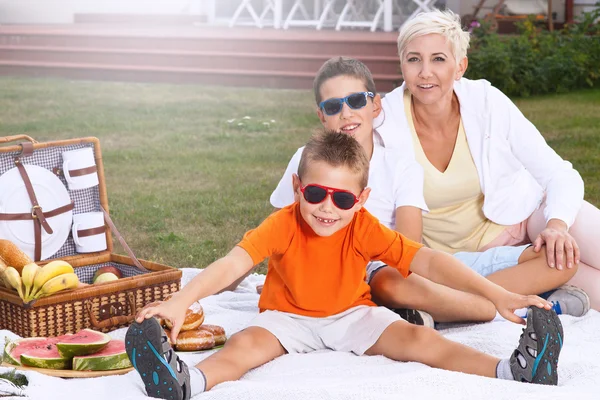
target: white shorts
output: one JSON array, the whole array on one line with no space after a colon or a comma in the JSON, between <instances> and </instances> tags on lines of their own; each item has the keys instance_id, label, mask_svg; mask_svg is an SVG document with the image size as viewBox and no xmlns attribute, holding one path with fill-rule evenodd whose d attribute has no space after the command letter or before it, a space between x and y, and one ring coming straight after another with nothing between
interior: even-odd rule
<instances>
[{"instance_id":1,"label":"white shorts","mask_svg":"<svg viewBox=\"0 0 600 400\"><path fill-rule=\"evenodd\" d=\"M361 355L375 344L385 329L393 323L402 320L399 315L384 307L358 306L335 315L321 318L302 316L294 314L269 310L260 313L249 325L264 328L275 336L288 353L306 353L318 350L328 349L345 352L350 352Z\"/></svg>"}]
</instances>

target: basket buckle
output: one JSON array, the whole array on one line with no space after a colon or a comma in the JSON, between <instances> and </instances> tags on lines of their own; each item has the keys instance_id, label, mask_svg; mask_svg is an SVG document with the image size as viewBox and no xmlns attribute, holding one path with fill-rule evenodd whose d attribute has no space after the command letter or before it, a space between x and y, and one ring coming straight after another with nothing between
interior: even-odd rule
<instances>
[{"instance_id":1,"label":"basket buckle","mask_svg":"<svg viewBox=\"0 0 600 400\"><path fill-rule=\"evenodd\" d=\"M119 316L126 315L127 309L126 305L122 303L118 302L113 302L108 304L102 305L99 308L99 316L98 320L101 321L114 317Z\"/></svg>"},{"instance_id":2,"label":"basket buckle","mask_svg":"<svg viewBox=\"0 0 600 400\"><path fill-rule=\"evenodd\" d=\"M35 214L36 209L42 210L42 207L38 205L36 205L32 207L31 211L31 215L33 219L37 219L38 218L36 212Z\"/></svg>"}]
</instances>

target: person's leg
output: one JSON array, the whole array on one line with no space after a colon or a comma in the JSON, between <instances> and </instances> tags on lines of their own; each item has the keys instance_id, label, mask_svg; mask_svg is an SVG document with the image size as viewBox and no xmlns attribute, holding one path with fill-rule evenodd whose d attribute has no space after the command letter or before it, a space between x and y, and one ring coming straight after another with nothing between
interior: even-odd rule
<instances>
[{"instance_id":1,"label":"person's leg","mask_svg":"<svg viewBox=\"0 0 600 400\"><path fill-rule=\"evenodd\" d=\"M489 377L498 377L536 383L557 384L556 368L563 339L562 327L555 312L533 307L528 310L527 326L516 349L510 359L501 360L464 345L447 339L432 329L408 324L402 321L393 322L383 332L375 343L363 354L368 355L382 355L398 361L415 361L437 368ZM537 368L540 364L544 368ZM549 362L551 367L546 366Z\"/></svg>"},{"instance_id":2,"label":"person's leg","mask_svg":"<svg viewBox=\"0 0 600 400\"><path fill-rule=\"evenodd\" d=\"M495 306L488 300L476 295L456 290L433 282L413 273L406 279L395 269L387 266L378 270L371 278L369 283L373 299L377 304L391 308L407 308L425 311L430 314L436 322L447 322L470 321L483 322L492 320L496 315Z\"/></svg>"},{"instance_id":3,"label":"person's leg","mask_svg":"<svg viewBox=\"0 0 600 400\"><path fill-rule=\"evenodd\" d=\"M551 268L546 264L546 251L535 252L532 246L528 246L521 254L518 259L518 264L507 268L498 270L486 276L491 281L514 293L527 295L543 293L549 290L557 288L571 279L575 274L577 270L576 266L570 269L566 268L559 270L555 268Z\"/></svg>"},{"instance_id":4,"label":"person's leg","mask_svg":"<svg viewBox=\"0 0 600 400\"><path fill-rule=\"evenodd\" d=\"M496 369L499 359L481 352L469 347L447 339L436 331L430 328L407 324L403 321L398 321L389 326L383 333L375 344L365 352L365 355L383 355L396 361L415 361L437 368L491 377L495 377Z\"/></svg>"},{"instance_id":5,"label":"person's leg","mask_svg":"<svg viewBox=\"0 0 600 400\"><path fill-rule=\"evenodd\" d=\"M568 231L576 241L579 247L581 256L581 261L586 264L600 270L600 210L586 201L584 201L574 223ZM530 240L534 241L539 234L546 226L545 218L543 214L544 203L528 218L527 230Z\"/></svg>"},{"instance_id":6,"label":"person's leg","mask_svg":"<svg viewBox=\"0 0 600 400\"><path fill-rule=\"evenodd\" d=\"M168 342L168 338L156 319L152 318L145 320L141 323L134 322L128 329L125 340L126 352L133 366L140 375L144 383L147 394L151 397L167 399L186 400L211 388L221 382L238 379L247 371L284 354L285 350L275 336L265 329L258 327L251 327L231 337L227 342L224 348L198 364L198 368L189 368L177 355Z\"/></svg>"},{"instance_id":7,"label":"person's leg","mask_svg":"<svg viewBox=\"0 0 600 400\"><path fill-rule=\"evenodd\" d=\"M600 270L592 267L580 261L577 272L572 279L568 281L568 285L572 285L584 290L588 294L591 308L600 312Z\"/></svg>"},{"instance_id":8,"label":"person's leg","mask_svg":"<svg viewBox=\"0 0 600 400\"><path fill-rule=\"evenodd\" d=\"M238 380L248 371L287 353L275 336L267 330L260 327L252 326L232 336L226 343L224 348L197 364L196 368L203 372L206 379L206 390L210 390L215 385L222 382Z\"/></svg>"},{"instance_id":9,"label":"person's leg","mask_svg":"<svg viewBox=\"0 0 600 400\"><path fill-rule=\"evenodd\" d=\"M596 310L600 310L600 210L588 202L584 201L574 223L568 231L576 241L579 247L581 261L578 270L572 279L568 283L584 290L588 295L591 302L591 307ZM529 238L533 241L546 226L545 218L543 214L544 204L529 217L527 228Z\"/></svg>"},{"instance_id":10,"label":"person's leg","mask_svg":"<svg viewBox=\"0 0 600 400\"><path fill-rule=\"evenodd\" d=\"M590 302L586 293L581 289L571 286L561 286L573 276L577 268L560 270L547 266L545 251L536 253L530 245L520 246L499 246L480 252L460 252L453 255L476 272L508 290L522 294L539 294L552 290L548 298L554 305L554 310L559 314L566 314L576 316L583 316L590 309Z\"/></svg>"}]
</instances>

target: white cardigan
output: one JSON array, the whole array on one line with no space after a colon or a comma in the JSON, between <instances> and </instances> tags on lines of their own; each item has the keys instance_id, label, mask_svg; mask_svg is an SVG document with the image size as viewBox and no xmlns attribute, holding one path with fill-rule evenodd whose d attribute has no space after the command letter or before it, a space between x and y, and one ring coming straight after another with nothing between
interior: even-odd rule
<instances>
[{"instance_id":1,"label":"white cardigan","mask_svg":"<svg viewBox=\"0 0 600 400\"><path fill-rule=\"evenodd\" d=\"M546 221L554 218L562 220L570 227L573 223L583 202L584 186L582 178L569 162L563 160L553 149L549 147L540 133L531 122L527 120L511 100L487 81L462 78L453 85L460 104L460 111L470 150L478 172L481 187L485 197L483 208L484 215L494 222L504 225L512 225L524 221L538 208L546 194L546 206L544 210ZM404 85L387 94L382 101L383 111L373 123L384 147L399 149L406 158L415 159L412 137L404 109L403 97Z\"/></svg>"}]
</instances>

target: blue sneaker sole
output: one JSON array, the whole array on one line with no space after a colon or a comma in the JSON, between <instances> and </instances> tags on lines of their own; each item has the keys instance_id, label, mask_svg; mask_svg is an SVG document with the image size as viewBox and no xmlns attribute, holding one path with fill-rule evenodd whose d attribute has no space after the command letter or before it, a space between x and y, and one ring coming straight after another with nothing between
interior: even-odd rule
<instances>
[{"instance_id":1,"label":"blue sneaker sole","mask_svg":"<svg viewBox=\"0 0 600 400\"><path fill-rule=\"evenodd\" d=\"M161 338L165 334L158 322L154 319L147 319L140 323L134 322L129 328L126 334L125 341L126 352L133 366L139 374L143 381L147 394L151 397L172 400L180 400L184 399L186 394L184 389L178 378L184 379L184 373L176 371L173 366L166 361L162 353L163 342ZM172 363L177 362L177 355L173 353L173 358ZM183 367L187 368L184 363Z\"/></svg>"},{"instance_id":2,"label":"blue sneaker sole","mask_svg":"<svg viewBox=\"0 0 600 400\"><path fill-rule=\"evenodd\" d=\"M532 383L553 385L557 385L558 379L557 366L558 368L558 361L563 342L563 332L562 325L558 317L554 311L536 308L533 311L533 326L537 336L537 356L534 362L532 373Z\"/></svg>"},{"instance_id":3,"label":"blue sneaker sole","mask_svg":"<svg viewBox=\"0 0 600 400\"><path fill-rule=\"evenodd\" d=\"M518 347L511 358L511 370L514 376L517 381L549 385L557 385L558 379L557 367L564 336L561 322L554 311L542 309L535 307L529 307L527 315L527 326L524 331ZM526 361L526 365L522 367L517 356L519 352ZM528 347L536 350L535 357L527 352ZM531 333L535 333L535 341L530 337Z\"/></svg>"}]
</instances>

